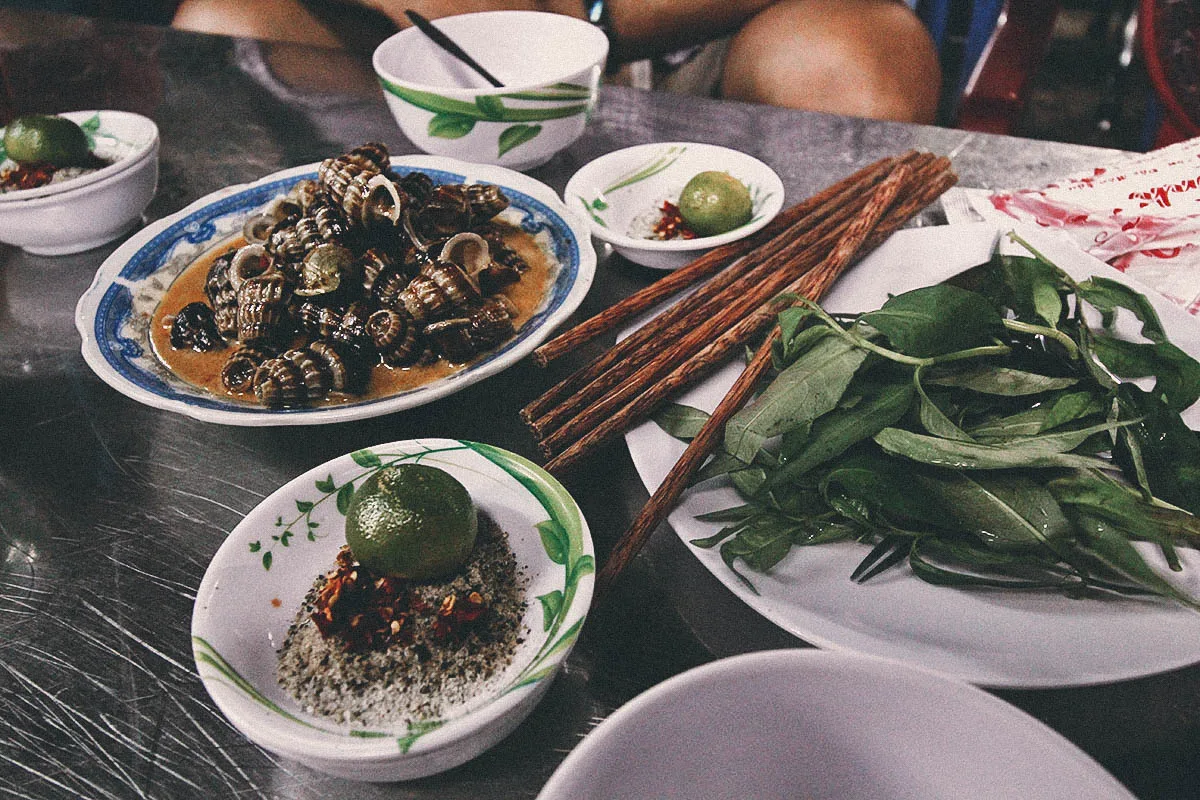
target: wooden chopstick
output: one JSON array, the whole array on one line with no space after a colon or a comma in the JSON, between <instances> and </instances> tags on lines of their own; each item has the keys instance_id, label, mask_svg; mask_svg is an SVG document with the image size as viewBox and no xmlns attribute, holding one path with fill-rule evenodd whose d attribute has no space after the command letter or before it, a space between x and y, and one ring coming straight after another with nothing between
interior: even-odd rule
<instances>
[{"instance_id":1,"label":"wooden chopstick","mask_svg":"<svg viewBox=\"0 0 1200 800\"><path fill-rule=\"evenodd\" d=\"M409 20L422 32L441 48L474 70L494 87L502 87L503 83L496 78L458 45L430 21L418 12L408 8L405 13Z\"/></svg>"}]
</instances>

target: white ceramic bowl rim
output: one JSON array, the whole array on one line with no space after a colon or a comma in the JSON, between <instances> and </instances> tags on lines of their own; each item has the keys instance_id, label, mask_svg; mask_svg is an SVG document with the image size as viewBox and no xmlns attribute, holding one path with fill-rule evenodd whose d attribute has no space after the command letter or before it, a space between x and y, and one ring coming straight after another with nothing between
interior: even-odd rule
<instances>
[{"instance_id":1,"label":"white ceramic bowl rim","mask_svg":"<svg viewBox=\"0 0 1200 800\"><path fill-rule=\"evenodd\" d=\"M247 538L261 536L262 523L248 529L255 508L229 535L216 553L197 590L191 628L196 666L203 682L222 712L249 738L273 751L300 760L311 758L355 764L406 759L456 748L469 735L487 729L525 701L529 692L544 689L572 648L586 619L594 586L594 549L587 524L576 502L556 479L525 458L494 446L468 441L430 438L378 444L328 461L289 481L261 503L261 507L290 503L328 475L340 479L347 468L361 472L365 453L437 451L439 447L461 452L466 459L483 459L537 503L560 533L562 549L557 556L543 538L547 571L561 570L562 603L554 612L555 625L531 633L531 641L545 640L509 685L491 688L495 695L425 731L419 728L407 750L397 750L401 731L363 735L360 726L340 726L316 717L292 716L292 712L272 707L270 699L254 697L257 690L205 640L216 622L206 603L221 588L228 590L229 577L222 568L233 560L246 557ZM459 478L469 484L468 477L479 473L482 484L492 480L471 460L457 464ZM270 724L259 725L254 716L265 709L273 713ZM314 576L332 565L332 560L304 574ZM537 609L539 598L528 596L525 604ZM345 540L338 534L332 543Z\"/></svg>"},{"instance_id":2,"label":"white ceramic bowl rim","mask_svg":"<svg viewBox=\"0 0 1200 800\"><path fill-rule=\"evenodd\" d=\"M566 55L569 59L556 77L544 80L528 81L496 87L485 85L468 87L421 83L402 78L384 66L384 61L409 38L426 36L414 26L397 32L381 43L374 52L372 60L374 71L384 80L415 89L448 96L474 97L481 95L502 95L535 89L578 74L588 69L598 62L603 62L609 47L608 39L600 29L588 22L566 15L547 12L511 10L498 10L455 15L431 20L435 26L447 26L446 33L453 38L453 20L464 18L494 18L497 30L503 30L519 21L529 21L535 29L539 26L552 24L579 30L581 38L579 47Z\"/></svg>"},{"instance_id":3,"label":"white ceramic bowl rim","mask_svg":"<svg viewBox=\"0 0 1200 800\"><path fill-rule=\"evenodd\" d=\"M67 180L29 189L0 193L0 203L26 203L38 200L58 202L65 193L100 182L105 182L155 154L158 148L159 136L157 125L153 120L136 113L116 110L89 110L62 113L58 115L70 119L80 125L98 115L103 130L110 130L108 137L121 140L134 148L128 155L98 170ZM111 130L114 125L120 128L119 133ZM0 137L5 130L0 127Z\"/></svg>"},{"instance_id":4,"label":"white ceramic bowl rim","mask_svg":"<svg viewBox=\"0 0 1200 800\"><path fill-rule=\"evenodd\" d=\"M157 158L160 144L157 137L148 150L111 166L120 168L98 180L86 182L82 179L92 176L81 176L79 184L74 181L65 181L62 190L54 193L32 198L22 198L15 202L3 206L4 211L28 211L35 212L41 209L59 206L101 192L109 191L131 177L137 171L136 169Z\"/></svg>"},{"instance_id":5,"label":"white ceramic bowl rim","mask_svg":"<svg viewBox=\"0 0 1200 800\"><path fill-rule=\"evenodd\" d=\"M661 720L669 705L686 695L732 693L757 685L752 678L767 675L785 675L800 683L810 676L845 674L853 681L889 681L894 674L898 685L906 684L928 695L932 704L943 698L954 708L967 708L974 714L986 714L990 721L1003 720L1005 736L1034 740L1024 758L1043 756L1060 770L1064 779L1089 778L1085 789L1098 794L1073 793L1069 796L1133 797L1099 764L1062 735L1024 711L979 688L948 675L916 665L868 655L807 648L790 648L760 651L730 656L689 669L643 691L603 720L562 761L538 795L536 800L563 800L576 797L581 779L593 781L621 773L624 765L602 766L592 762L653 719ZM1009 755L1002 749L995 757L996 769L1004 769ZM836 730L830 733L830 742L841 742ZM679 725L695 724L695 720L680 720ZM920 752L919 741L912 750ZM945 699L934 692L946 692Z\"/></svg>"},{"instance_id":6,"label":"white ceramic bowl rim","mask_svg":"<svg viewBox=\"0 0 1200 800\"><path fill-rule=\"evenodd\" d=\"M569 180L563 193L564 201L570 209L576 210L571 197L579 192L580 186L594 172L607 164L641 151L649 152L670 147L700 147L723 153L755 168L769 185L765 187L774 193L774 199L768 204L773 210L746 224L722 234L688 239L659 240L634 238L597 223L588 216L589 227L595 237L618 247L655 252L684 252L711 248L740 239L757 231L770 222L782 206L784 187L777 173L768 165L749 154L716 145L691 142L661 142L633 146L605 154L584 165ZM722 164L714 164L711 169L720 169Z\"/></svg>"},{"instance_id":7,"label":"white ceramic bowl rim","mask_svg":"<svg viewBox=\"0 0 1200 800\"><path fill-rule=\"evenodd\" d=\"M554 241L561 268L544 305L515 337L459 372L405 392L338 405L310 408L272 409L224 400L162 375L164 367L147 363L148 345L127 330L134 315L134 303L144 291L141 286L176 257L179 248L203 245L207 249L218 245L216 225L232 214L245 214L261 206L303 177L315 177L317 163L274 172L252 183L229 187L211 194L137 232L107 258L76 306L76 327L80 334L84 358L101 379L123 394L149 406L181 413L203 421L250 426L319 424L341 422L387 414L437 400L500 371L529 354L582 303L594 277L596 258L583 221L566 210L549 186L501 166L471 164L439 156L405 155L392 157L393 167L423 171L442 184L473 180L500 184L512 198L514 207L536 231L546 227L562 235Z\"/></svg>"}]
</instances>

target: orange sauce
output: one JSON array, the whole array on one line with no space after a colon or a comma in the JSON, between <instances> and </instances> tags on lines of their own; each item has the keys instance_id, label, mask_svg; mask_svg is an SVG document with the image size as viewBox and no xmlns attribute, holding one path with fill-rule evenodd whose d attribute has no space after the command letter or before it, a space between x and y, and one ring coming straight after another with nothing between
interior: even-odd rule
<instances>
[{"instance_id":1,"label":"orange sauce","mask_svg":"<svg viewBox=\"0 0 1200 800\"><path fill-rule=\"evenodd\" d=\"M220 398L259 405L252 392L236 394L227 390L221 382L220 371L236 346L236 341L221 350L205 352L173 348L170 343L170 331L175 315L190 302L207 302L204 287L212 262L220 255L245 243L237 236L207 251L179 275L165 293L153 315L150 330L151 345L157 358L182 380ZM522 256L528 265L520 280L503 290L516 309L514 326L518 331L539 308L554 278L557 265L529 234L515 227L505 226L504 243ZM385 397L424 385L465 369L472 362L454 363L442 359L429 364L397 368L380 363L373 367L367 392L362 396L333 392L316 405L333 405Z\"/></svg>"}]
</instances>

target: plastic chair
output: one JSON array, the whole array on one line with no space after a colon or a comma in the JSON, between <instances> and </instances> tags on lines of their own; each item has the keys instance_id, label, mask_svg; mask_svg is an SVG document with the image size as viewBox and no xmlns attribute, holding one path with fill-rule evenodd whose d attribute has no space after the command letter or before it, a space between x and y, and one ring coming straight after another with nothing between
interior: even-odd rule
<instances>
[{"instance_id":1,"label":"plastic chair","mask_svg":"<svg viewBox=\"0 0 1200 800\"><path fill-rule=\"evenodd\" d=\"M1146 132L1143 139L1147 146L1157 148L1200 135L1200 7L1196 3L1165 0L1141 0L1139 14L1139 36L1144 64L1155 94L1148 106Z\"/></svg>"},{"instance_id":2,"label":"plastic chair","mask_svg":"<svg viewBox=\"0 0 1200 800\"><path fill-rule=\"evenodd\" d=\"M943 74L943 90L938 122L960 128L1006 134L1013 132L1024 106L1029 83L1045 52L1060 4L1053 0L917 0L915 10L930 31L940 55Z\"/></svg>"}]
</instances>

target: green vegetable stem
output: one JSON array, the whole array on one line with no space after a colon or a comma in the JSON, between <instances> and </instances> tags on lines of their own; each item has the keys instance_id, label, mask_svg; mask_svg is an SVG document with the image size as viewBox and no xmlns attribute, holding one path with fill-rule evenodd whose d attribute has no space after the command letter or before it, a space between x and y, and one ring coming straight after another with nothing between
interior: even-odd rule
<instances>
[{"instance_id":1,"label":"green vegetable stem","mask_svg":"<svg viewBox=\"0 0 1200 800\"><path fill-rule=\"evenodd\" d=\"M813 303L781 313L773 373L757 398L727 423L724 449L700 473L699 480L728 477L744 503L701 518L724 525L717 534L692 544L717 549L730 569L752 589L754 584L740 569L767 572L795 548L849 539L871 547L851 577L860 582L905 563L920 580L939 585L1058 591L1076 597L1096 595L1155 595L1200 611L1200 603L1163 576L1181 568L1177 548L1200 547L1200 441L1179 416L1200 397L1200 363L1169 342L1148 298L1107 277L1077 282L1013 234L1029 255L1002 255L947 282L893 296L877 310L838 320ZM693 436L706 414L677 405L659 413L658 422L675 436ZM1133 315L1139 335L1122 339L1115 326L1121 315ZM1157 550L1169 570L1154 568L1147 559Z\"/></svg>"}]
</instances>

